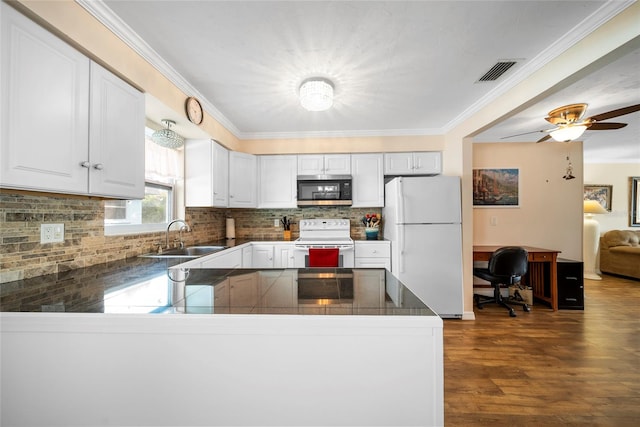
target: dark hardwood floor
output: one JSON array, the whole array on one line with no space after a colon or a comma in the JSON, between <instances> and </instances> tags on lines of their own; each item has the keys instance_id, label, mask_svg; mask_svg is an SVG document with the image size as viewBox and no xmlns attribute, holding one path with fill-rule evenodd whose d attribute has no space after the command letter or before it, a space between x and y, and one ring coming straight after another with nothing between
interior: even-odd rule
<instances>
[{"instance_id":1,"label":"dark hardwood floor","mask_svg":"<svg viewBox=\"0 0 640 427\"><path fill-rule=\"evenodd\" d=\"M554 312L544 305L534 305L530 314L516 306L517 318L510 318L506 309L490 304L482 310L475 309L476 321L444 320L445 426L611 426L620 427L640 425L640 281L604 275L602 281L585 280L585 311L561 310Z\"/></svg>"}]
</instances>

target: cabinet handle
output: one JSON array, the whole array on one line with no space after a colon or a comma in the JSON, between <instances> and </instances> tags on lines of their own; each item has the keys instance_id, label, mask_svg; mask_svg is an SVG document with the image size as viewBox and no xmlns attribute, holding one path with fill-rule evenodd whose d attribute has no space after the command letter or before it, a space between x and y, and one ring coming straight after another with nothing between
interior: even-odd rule
<instances>
[{"instance_id":1,"label":"cabinet handle","mask_svg":"<svg viewBox=\"0 0 640 427\"><path fill-rule=\"evenodd\" d=\"M233 195L229 195L229 198L234 198L234 196Z\"/></svg>"},{"instance_id":2,"label":"cabinet handle","mask_svg":"<svg viewBox=\"0 0 640 427\"><path fill-rule=\"evenodd\" d=\"M90 167L90 163L88 161L84 161L80 163L80 166L85 168L89 168Z\"/></svg>"},{"instance_id":3,"label":"cabinet handle","mask_svg":"<svg viewBox=\"0 0 640 427\"><path fill-rule=\"evenodd\" d=\"M103 164L99 163L96 164L92 167L97 170L103 170Z\"/></svg>"}]
</instances>

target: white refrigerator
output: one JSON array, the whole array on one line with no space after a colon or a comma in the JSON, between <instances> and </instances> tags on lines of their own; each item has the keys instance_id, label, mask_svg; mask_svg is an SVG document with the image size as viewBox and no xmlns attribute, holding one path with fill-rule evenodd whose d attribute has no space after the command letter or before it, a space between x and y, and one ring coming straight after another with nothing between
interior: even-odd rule
<instances>
[{"instance_id":1,"label":"white refrigerator","mask_svg":"<svg viewBox=\"0 0 640 427\"><path fill-rule=\"evenodd\" d=\"M385 184L385 206L383 210L383 222L384 238L391 241L392 273L426 304L440 316L448 318L461 318L463 311L461 207L460 177L438 175L431 177L397 177Z\"/></svg>"}]
</instances>

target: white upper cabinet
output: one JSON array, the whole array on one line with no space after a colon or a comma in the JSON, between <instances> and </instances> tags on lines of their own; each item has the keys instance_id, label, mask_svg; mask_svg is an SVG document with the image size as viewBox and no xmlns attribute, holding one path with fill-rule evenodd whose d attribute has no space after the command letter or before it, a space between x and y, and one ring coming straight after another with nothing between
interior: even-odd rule
<instances>
[{"instance_id":1,"label":"white upper cabinet","mask_svg":"<svg viewBox=\"0 0 640 427\"><path fill-rule=\"evenodd\" d=\"M401 153L384 153L384 175L434 175L442 173L442 157L441 152L405 152Z\"/></svg>"},{"instance_id":2,"label":"white upper cabinet","mask_svg":"<svg viewBox=\"0 0 640 427\"><path fill-rule=\"evenodd\" d=\"M256 178L257 160L255 155L232 151L229 154L229 207L255 208L257 205L257 185Z\"/></svg>"},{"instance_id":3,"label":"white upper cabinet","mask_svg":"<svg viewBox=\"0 0 640 427\"><path fill-rule=\"evenodd\" d=\"M89 130L90 128L89 147L91 168L89 183L89 194L142 199L145 193L145 149L144 140L145 108L143 95L138 91L96 63L91 62L91 89Z\"/></svg>"},{"instance_id":4,"label":"white upper cabinet","mask_svg":"<svg viewBox=\"0 0 640 427\"><path fill-rule=\"evenodd\" d=\"M351 174L351 164L350 159L351 155L347 154L328 154L324 155L320 154L318 155L298 155L298 175L347 175Z\"/></svg>"},{"instance_id":5,"label":"white upper cabinet","mask_svg":"<svg viewBox=\"0 0 640 427\"><path fill-rule=\"evenodd\" d=\"M228 207L229 172L229 153L227 149L209 139L202 140L187 140L185 144L185 204L189 207Z\"/></svg>"},{"instance_id":6,"label":"white upper cabinet","mask_svg":"<svg viewBox=\"0 0 640 427\"><path fill-rule=\"evenodd\" d=\"M378 153L376 154L351 154L351 160L352 182L353 182L352 207L384 207L384 184L383 161L383 154Z\"/></svg>"},{"instance_id":7,"label":"white upper cabinet","mask_svg":"<svg viewBox=\"0 0 640 427\"><path fill-rule=\"evenodd\" d=\"M94 194L107 197L130 198L144 198L144 99L142 94L59 39L2 2L1 81L0 85L1 119L1 146L0 185L4 187L75 194Z\"/></svg>"},{"instance_id":8,"label":"white upper cabinet","mask_svg":"<svg viewBox=\"0 0 640 427\"><path fill-rule=\"evenodd\" d=\"M293 155L267 155L263 156L258 156L259 164L259 177L258 181L259 195L258 208L295 208L297 205L296 201L297 193L297 183L296 179L297 171L297 156Z\"/></svg>"}]
</instances>

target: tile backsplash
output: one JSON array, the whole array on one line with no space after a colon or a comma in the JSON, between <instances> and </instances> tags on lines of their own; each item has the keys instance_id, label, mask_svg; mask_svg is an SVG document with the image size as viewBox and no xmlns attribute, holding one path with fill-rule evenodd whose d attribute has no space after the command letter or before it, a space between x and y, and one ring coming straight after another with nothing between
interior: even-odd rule
<instances>
[{"instance_id":1,"label":"tile backsplash","mask_svg":"<svg viewBox=\"0 0 640 427\"><path fill-rule=\"evenodd\" d=\"M0 283L57 273L132 257L153 251L156 242L165 242L165 232L115 236L104 236L104 200L93 198L3 190L0 194ZM274 227L274 220L287 216L292 219L292 239L298 238L298 223L300 219L326 217L351 219L351 236L355 239L364 239L364 228L359 220L367 213L381 213L381 208L314 207L301 209L235 209L213 208L187 208L185 218L192 229L192 233L183 233L185 244L196 244L213 242L226 237L226 217L235 218L236 239L283 240L282 226ZM40 243L40 227L41 223L65 223L64 243ZM172 231L171 238L176 237L178 231Z\"/></svg>"}]
</instances>

